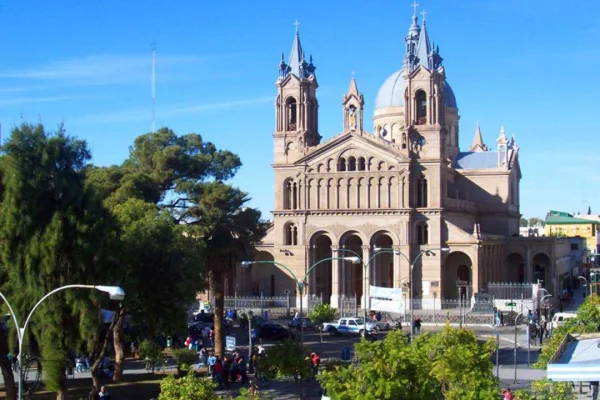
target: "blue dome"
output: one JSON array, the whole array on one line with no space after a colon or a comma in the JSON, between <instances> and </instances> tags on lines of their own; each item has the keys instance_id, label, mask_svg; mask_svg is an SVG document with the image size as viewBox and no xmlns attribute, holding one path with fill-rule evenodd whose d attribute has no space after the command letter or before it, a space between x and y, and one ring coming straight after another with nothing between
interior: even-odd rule
<instances>
[{"instance_id":1,"label":"blue dome","mask_svg":"<svg viewBox=\"0 0 600 400\"><path fill-rule=\"evenodd\" d=\"M399 107L404 106L404 98L406 87L406 83L402 76L403 70L398 70L386 79L385 81L378 91L375 102L375 109L377 110L392 107ZM444 93L445 105L448 107L457 108L456 98L451 87L447 81L444 81Z\"/></svg>"}]
</instances>

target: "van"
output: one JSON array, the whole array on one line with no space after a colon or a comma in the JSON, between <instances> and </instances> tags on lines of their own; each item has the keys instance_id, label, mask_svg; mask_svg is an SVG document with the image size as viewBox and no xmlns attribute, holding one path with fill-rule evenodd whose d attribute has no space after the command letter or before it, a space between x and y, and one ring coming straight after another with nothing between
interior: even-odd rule
<instances>
[{"instance_id":1,"label":"van","mask_svg":"<svg viewBox=\"0 0 600 400\"><path fill-rule=\"evenodd\" d=\"M554 315L552 319L552 328L555 329L559 326L565 323L566 320L577 317L577 314L573 313L571 313L559 312Z\"/></svg>"}]
</instances>

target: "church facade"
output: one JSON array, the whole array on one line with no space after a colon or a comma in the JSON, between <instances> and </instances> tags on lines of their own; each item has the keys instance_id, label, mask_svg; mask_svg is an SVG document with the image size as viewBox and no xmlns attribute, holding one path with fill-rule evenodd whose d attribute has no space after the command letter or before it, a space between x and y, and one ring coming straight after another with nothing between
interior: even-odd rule
<instances>
[{"instance_id":1,"label":"church facade","mask_svg":"<svg viewBox=\"0 0 600 400\"><path fill-rule=\"evenodd\" d=\"M384 81L376 96L372 132L367 131L364 110L365 100L353 78L341 103L343 130L325 141L319 130L318 80L311 55L307 60L297 31L288 60L281 59L276 85L274 145L274 204L272 227L260 246L256 248L255 260L273 261L287 268L265 263L237 269L234 285L227 285L242 294L273 296L296 292L295 281L286 268L302 280L308 270L306 295L323 295L323 301L338 307L341 296L356 296L363 305L370 285L408 290L412 276L412 297L424 299L456 299L462 291L485 292L488 282L530 282L554 279L569 261L564 259L562 245L557 251L557 238L524 238L519 236L521 170L519 164L519 148L514 137L509 138L502 127L493 145L486 146L478 123L472 144L467 151L459 149L459 110L456 96L448 82L440 51L431 44L426 24L414 15L405 38L405 53L401 67ZM358 255L363 264L355 264L343 258Z\"/></svg>"}]
</instances>

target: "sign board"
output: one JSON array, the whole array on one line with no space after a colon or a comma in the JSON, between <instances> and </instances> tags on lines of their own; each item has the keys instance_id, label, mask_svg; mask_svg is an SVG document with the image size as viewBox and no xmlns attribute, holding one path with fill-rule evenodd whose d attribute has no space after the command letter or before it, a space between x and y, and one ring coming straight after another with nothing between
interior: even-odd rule
<instances>
[{"instance_id":1,"label":"sign board","mask_svg":"<svg viewBox=\"0 0 600 400\"><path fill-rule=\"evenodd\" d=\"M205 301L203 305L203 307L205 311L206 312L210 312L211 306L210 302L209 301Z\"/></svg>"},{"instance_id":2,"label":"sign board","mask_svg":"<svg viewBox=\"0 0 600 400\"><path fill-rule=\"evenodd\" d=\"M513 302L509 303L506 303L506 307L516 307L517 304Z\"/></svg>"},{"instance_id":3,"label":"sign board","mask_svg":"<svg viewBox=\"0 0 600 400\"><path fill-rule=\"evenodd\" d=\"M236 348L236 338L233 336L226 336L226 344L225 349L228 351L234 351Z\"/></svg>"},{"instance_id":4,"label":"sign board","mask_svg":"<svg viewBox=\"0 0 600 400\"><path fill-rule=\"evenodd\" d=\"M424 295L430 295L431 282L429 281L422 281L423 296Z\"/></svg>"},{"instance_id":5,"label":"sign board","mask_svg":"<svg viewBox=\"0 0 600 400\"><path fill-rule=\"evenodd\" d=\"M370 286L370 307L372 310L398 313L404 313L405 307L404 299L402 295L402 288L388 288L384 287Z\"/></svg>"}]
</instances>

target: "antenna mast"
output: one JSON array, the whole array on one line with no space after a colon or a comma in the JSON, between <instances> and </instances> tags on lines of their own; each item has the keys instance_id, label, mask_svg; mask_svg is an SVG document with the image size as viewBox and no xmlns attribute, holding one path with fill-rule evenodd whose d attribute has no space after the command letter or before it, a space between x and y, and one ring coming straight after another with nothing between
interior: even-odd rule
<instances>
[{"instance_id":1,"label":"antenna mast","mask_svg":"<svg viewBox=\"0 0 600 400\"><path fill-rule=\"evenodd\" d=\"M152 52L152 71L151 86L152 108L151 132L155 132L155 126L156 92L156 42L153 41L151 46Z\"/></svg>"}]
</instances>

